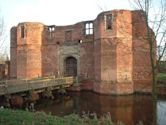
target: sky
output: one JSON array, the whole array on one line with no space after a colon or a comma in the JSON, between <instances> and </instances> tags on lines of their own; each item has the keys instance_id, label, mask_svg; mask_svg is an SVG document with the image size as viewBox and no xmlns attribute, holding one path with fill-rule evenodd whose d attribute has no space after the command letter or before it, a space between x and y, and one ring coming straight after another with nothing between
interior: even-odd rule
<instances>
[{"instance_id":1,"label":"sky","mask_svg":"<svg viewBox=\"0 0 166 125\"><path fill-rule=\"evenodd\" d=\"M131 7L128 1L129 0L0 0L0 17L3 17L5 24L6 33L7 37L5 40L5 46L7 46L7 52L9 55L10 47L10 28L13 26L17 26L18 23L23 22L40 22L46 25L68 25L76 23L82 21L91 20L95 19L100 12L108 10L119 9L131 9Z\"/></svg>"}]
</instances>

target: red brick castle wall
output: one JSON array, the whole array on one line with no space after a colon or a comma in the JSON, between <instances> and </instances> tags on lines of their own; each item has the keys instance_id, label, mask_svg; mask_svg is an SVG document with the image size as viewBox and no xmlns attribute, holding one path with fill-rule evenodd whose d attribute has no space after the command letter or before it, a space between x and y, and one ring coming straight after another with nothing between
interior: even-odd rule
<instances>
[{"instance_id":1,"label":"red brick castle wall","mask_svg":"<svg viewBox=\"0 0 166 125\"><path fill-rule=\"evenodd\" d=\"M68 71L67 65L72 65L70 64L66 64L68 58L73 58L76 62L74 70L68 72L75 72L82 84L86 83L92 86L93 91L105 94L129 94L138 91L142 91L147 92L151 91L151 69L149 55L149 47L148 42L146 39L146 26L141 11L117 10L109 11L99 14L95 20L80 22L73 25L63 26L57 26L53 25L49 26L39 23L27 22L18 24L18 26L11 29L11 67L10 76L13 78L30 79L36 77L42 77L51 75L60 76L66 76Z\"/></svg>"}]
</instances>

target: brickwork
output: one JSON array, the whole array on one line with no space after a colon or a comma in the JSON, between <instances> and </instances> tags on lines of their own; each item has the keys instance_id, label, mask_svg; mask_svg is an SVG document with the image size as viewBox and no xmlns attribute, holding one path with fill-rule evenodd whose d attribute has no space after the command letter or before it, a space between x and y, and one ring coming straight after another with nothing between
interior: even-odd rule
<instances>
[{"instance_id":1,"label":"brickwork","mask_svg":"<svg viewBox=\"0 0 166 125\"><path fill-rule=\"evenodd\" d=\"M11 33L10 38L10 56L11 54L10 59L10 63L11 65L10 70L11 68L10 73L10 78L17 78L17 28L16 27L12 27L10 33L11 31L10 35Z\"/></svg>"},{"instance_id":2,"label":"brickwork","mask_svg":"<svg viewBox=\"0 0 166 125\"><path fill-rule=\"evenodd\" d=\"M151 66L150 62L149 49L149 44L147 40L146 39L146 33L147 31L144 18L141 15L142 15L140 11L140 15L136 10L135 12L134 10L132 18L133 22L131 23L135 26L132 27L132 31L133 37L132 36L133 52L133 76L134 88L135 91L141 91L145 92L149 91L149 92L151 91L152 81Z\"/></svg>"},{"instance_id":3,"label":"brickwork","mask_svg":"<svg viewBox=\"0 0 166 125\"><path fill-rule=\"evenodd\" d=\"M9 79L10 69L10 61L6 61L2 60L0 62L0 80L2 80Z\"/></svg>"},{"instance_id":4,"label":"brickwork","mask_svg":"<svg viewBox=\"0 0 166 125\"><path fill-rule=\"evenodd\" d=\"M49 26L39 23L33 23L27 22L18 24L18 26L11 29L11 69L10 74L11 78L31 79L32 78L52 75L59 76L64 76L67 70L72 73L71 67L66 67L66 58L73 57L77 60L76 65L77 75L80 81L79 91L83 86L83 89L91 89L97 92L107 94L129 94L138 91L142 91L147 92L151 91L151 82L152 78L150 73L151 69L150 65L148 41L145 39L146 33L146 27L145 22L141 15L142 11L116 10L103 12L94 20L81 22L72 25L64 26L57 26L53 25Z\"/></svg>"}]
</instances>

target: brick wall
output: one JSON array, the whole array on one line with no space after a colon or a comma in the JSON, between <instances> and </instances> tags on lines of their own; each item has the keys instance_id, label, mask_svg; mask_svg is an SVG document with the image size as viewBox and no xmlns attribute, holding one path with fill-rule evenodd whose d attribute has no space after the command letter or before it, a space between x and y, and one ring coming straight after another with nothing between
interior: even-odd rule
<instances>
[{"instance_id":1,"label":"brick wall","mask_svg":"<svg viewBox=\"0 0 166 125\"><path fill-rule=\"evenodd\" d=\"M137 91L151 91L152 87L152 80L151 67L149 49L149 44L146 38L146 33L147 31L145 21L143 17L142 18L142 13L139 11L135 11L133 12L132 21L133 19L132 23L133 27L132 29L133 49L133 72L134 90Z\"/></svg>"},{"instance_id":2,"label":"brick wall","mask_svg":"<svg viewBox=\"0 0 166 125\"><path fill-rule=\"evenodd\" d=\"M149 51L148 43L145 38L146 34L146 27L145 22L141 15L142 15L142 11L116 10L104 12L100 13L95 20L80 22L73 25L63 26L57 26L53 25L49 26L39 23L21 23L16 27L11 28L11 77L24 78L32 78L40 76L47 76L51 75L60 76L58 75L64 76L65 72L65 59L69 57L74 57L77 61L77 76L81 77L81 82L86 81L86 83L93 83L93 90L100 93L111 94L129 94L135 91L151 91L151 81ZM93 34L90 31L86 32L87 28L92 28L93 28ZM108 19L112 20L111 21L111 27L108 27ZM24 25L24 34L21 34L21 29ZM89 25L93 22L93 27ZM21 35L25 35L23 39Z\"/></svg>"},{"instance_id":3,"label":"brick wall","mask_svg":"<svg viewBox=\"0 0 166 125\"><path fill-rule=\"evenodd\" d=\"M11 34L10 39L10 77L12 78L16 78L17 76L17 28L16 27L12 27L10 33Z\"/></svg>"}]
</instances>

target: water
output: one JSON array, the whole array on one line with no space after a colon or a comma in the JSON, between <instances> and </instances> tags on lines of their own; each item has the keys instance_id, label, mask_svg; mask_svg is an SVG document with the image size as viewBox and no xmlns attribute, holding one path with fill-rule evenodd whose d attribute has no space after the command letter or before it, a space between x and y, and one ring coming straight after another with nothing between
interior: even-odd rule
<instances>
[{"instance_id":1,"label":"water","mask_svg":"<svg viewBox=\"0 0 166 125\"><path fill-rule=\"evenodd\" d=\"M121 121L127 125L135 125L139 123L139 121L142 121L144 125L152 125L152 124L157 122L157 125L166 125L166 99L160 97L157 103L153 103L152 98L151 96L147 95L141 95L119 96L112 96L100 95L95 93L89 92L82 92L80 93L70 93L66 96L57 97L55 100L41 99L36 105L36 109L39 111L43 111L47 113L50 113L54 115L61 116L67 115L72 113L76 113L80 115L84 112L88 114L92 113L96 113L98 117L100 117L109 113L111 114L111 118L113 122L116 122Z\"/></svg>"},{"instance_id":2,"label":"water","mask_svg":"<svg viewBox=\"0 0 166 125\"><path fill-rule=\"evenodd\" d=\"M162 101L164 100L159 100L157 103L157 120L159 125L166 125L166 100Z\"/></svg>"}]
</instances>

